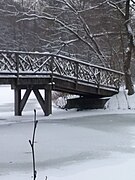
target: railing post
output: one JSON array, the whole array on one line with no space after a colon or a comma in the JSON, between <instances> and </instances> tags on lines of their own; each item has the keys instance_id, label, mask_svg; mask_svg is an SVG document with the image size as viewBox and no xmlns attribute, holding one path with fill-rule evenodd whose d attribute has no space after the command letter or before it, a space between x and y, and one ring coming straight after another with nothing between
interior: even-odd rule
<instances>
[{"instance_id":1,"label":"railing post","mask_svg":"<svg viewBox=\"0 0 135 180\"><path fill-rule=\"evenodd\" d=\"M51 56L51 61L50 68L52 76L53 76L53 58L55 57Z\"/></svg>"},{"instance_id":2,"label":"railing post","mask_svg":"<svg viewBox=\"0 0 135 180\"><path fill-rule=\"evenodd\" d=\"M78 75L79 71L78 73L79 67L79 63L77 61L75 64L75 78L76 76L75 84L76 82L75 86L77 89L78 80L79 75L78 77Z\"/></svg>"},{"instance_id":3,"label":"railing post","mask_svg":"<svg viewBox=\"0 0 135 180\"><path fill-rule=\"evenodd\" d=\"M100 85L101 75L100 74L101 70L98 69L99 71L97 75L97 81L98 93L100 92Z\"/></svg>"},{"instance_id":4,"label":"railing post","mask_svg":"<svg viewBox=\"0 0 135 180\"><path fill-rule=\"evenodd\" d=\"M54 56L51 56L51 61L50 65L51 77L49 85L51 85L53 89L53 68Z\"/></svg>"},{"instance_id":5,"label":"railing post","mask_svg":"<svg viewBox=\"0 0 135 180\"><path fill-rule=\"evenodd\" d=\"M80 63L76 62L76 76L78 82L78 74L79 64Z\"/></svg>"},{"instance_id":6,"label":"railing post","mask_svg":"<svg viewBox=\"0 0 135 180\"><path fill-rule=\"evenodd\" d=\"M17 53L15 53L16 65L17 77L17 83L19 80L19 58Z\"/></svg>"}]
</instances>

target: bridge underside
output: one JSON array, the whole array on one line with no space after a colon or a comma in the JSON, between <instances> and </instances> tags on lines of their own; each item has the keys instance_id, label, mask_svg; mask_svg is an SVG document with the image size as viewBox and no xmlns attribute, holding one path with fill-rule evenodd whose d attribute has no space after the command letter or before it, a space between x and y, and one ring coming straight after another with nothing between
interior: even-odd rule
<instances>
[{"instance_id":1,"label":"bridge underside","mask_svg":"<svg viewBox=\"0 0 135 180\"><path fill-rule=\"evenodd\" d=\"M108 97L118 93L118 90L112 88L112 90L111 90L106 87L101 87L99 88L95 85L91 83L90 85L80 82L76 82L76 80L74 80L67 78L67 79L55 76L53 76L53 80L51 76L32 77L24 76L23 77L18 79L14 76L12 77L8 77L8 79L6 75L6 77L0 77L0 84L11 84L11 88L14 89L15 101L15 115L21 115L29 96L31 92L32 91L33 91L45 115L47 116L52 113L52 99L51 94L52 90L58 91L65 92L72 94L80 95L82 97L87 97L91 98L91 97L96 99L104 97ZM40 94L40 89L45 90L44 97ZM21 90L26 90L24 95L22 98Z\"/></svg>"}]
</instances>

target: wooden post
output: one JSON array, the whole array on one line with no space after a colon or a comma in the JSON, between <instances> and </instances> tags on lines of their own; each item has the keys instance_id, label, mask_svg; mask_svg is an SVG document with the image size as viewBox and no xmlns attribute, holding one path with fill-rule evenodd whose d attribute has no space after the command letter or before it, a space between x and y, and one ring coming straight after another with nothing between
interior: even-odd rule
<instances>
[{"instance_id":1,"label":"wooden post","mask_svg":"<svg viewBox=\"0 0 135 180\"><path fill-rule=\"evenodd\" d=\"M14 106L15 110L15 116L21 116L21 89L17 87L15 87L14 92L15 108Z\"/></svg>"},{"instance_id":2,"label":"wooden post","mask_svg":"<svg viewBox=\"0 0 135 180\"><path fill-rule=\"evenodd\" d=\"M52 93L50 88L46 88L48 89L45 89L45 116L49 116L47 115L52 114Z\"/></svg>"},{"instance_id":3,"label":"wooden post","mask_svg":"<svg viewBox=\"0 0 135 180\"><path fill-rule=\"evenodd\" d=\"M31 92L31 89L26 89L25 93L22 99L21 98L20 108L21 113L22 112L28 99Z\"/></svg>"},{"instance_id":4,"label":"wooden post","mask_svg":"<svg viewBox=\"0 0 135 180\"><path fill-rule=\"evenodd\" d=\"M42 109L46 117L47 116L51 114L52 114L52 100L51 89L47 88L46 90L45 88L45 97L44 99L38 89L33 89L33 91Z\"/></svg>"},{"instance_id":5,"label":"wooden post","mask_svg":"<svg viewBox=\"0 0 135 180\"><path fill-rule=\"evenodd\" d=\"M22 99L21 96L21 88L17 87L15 87L14 92L15 96L14 94L15 103L14 101L15 107L15 115L17 116L21 116L22 114L23 109L26 103L31 92L31 89L26 89L26 91Z\"/></svg>"},{"instance_id":6,"label":"wooden post","mask_svg":"<svg viewBox=\"0 0 135 180\"><path fill-rule=\"evenodd\" d=\"M45 101L42 96L38 89L33 89L33 91L42 109L44 113L45 114L46 114L45 105Z\"/></svg>"}]
</instances>

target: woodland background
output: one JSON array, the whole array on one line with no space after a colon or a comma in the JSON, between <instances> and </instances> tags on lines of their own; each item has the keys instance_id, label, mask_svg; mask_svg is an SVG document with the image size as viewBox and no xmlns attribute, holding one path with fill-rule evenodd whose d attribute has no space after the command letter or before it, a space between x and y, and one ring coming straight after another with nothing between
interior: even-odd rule
<instances>
[{"instance_id":1,"label":"woodland background","mask_svg":"<svg viewBox=\"0 0 135 180\"><path fill-rule=\"evenodd\" d=\"M48 52L56 54L60 54L79 59L117 70L125 72L125 77L126 86L130 94L134 93L131 77L135 78L135 55L134 51L135 43L134 35L135 29L135 4L134 0L93 0L38 0L0 0L0 49L12 50L33 51Z\"/></svg>"}]
</instances>

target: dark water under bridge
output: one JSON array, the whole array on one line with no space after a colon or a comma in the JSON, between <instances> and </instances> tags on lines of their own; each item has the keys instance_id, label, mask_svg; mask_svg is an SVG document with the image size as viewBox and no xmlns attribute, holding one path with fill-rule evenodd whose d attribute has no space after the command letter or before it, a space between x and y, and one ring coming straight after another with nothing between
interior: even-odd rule
<instances>
[{"instance_id":1,"label":"dark water under bridge","mask_svg":"<svg viewBox=\"0 0 135 180\"><path fill-rule=\"evenodd\" d=\"M99 66L91 64L86 62L63 56L59 55L55 55L50 53L28 52L14 51L8 51L0 50L0 84L11 84L11 88L14 89L15 95L15 115L21 115L24 107L32 90L33 91L43 110L46 116L52 113L52 94L52 90L64 92L79 95L86 98L99 98L111 96L118 93L124 74L121 72ZM42 97L40 93L40 89L45 89L45 97ZM21 92L22 88L26 90L24 95L22 98Z\"/></svg>"}]
</instances>

